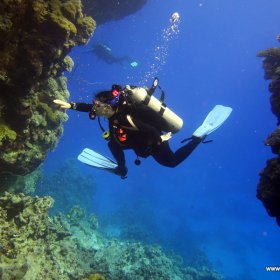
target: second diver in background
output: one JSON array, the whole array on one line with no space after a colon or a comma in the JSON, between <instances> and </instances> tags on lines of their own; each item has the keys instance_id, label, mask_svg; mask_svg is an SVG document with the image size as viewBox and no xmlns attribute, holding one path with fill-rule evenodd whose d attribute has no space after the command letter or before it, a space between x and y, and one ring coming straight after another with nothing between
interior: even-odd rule
<instances>
[{"instance_id":1,"label":"second diver in background","mask_svg":"<svg viewBox=\"0 0 280 280\"><path fill-rule=\"evenodd\" d=\"M96 43L98 44L94 44L92 48L89 52L94 54L99 58L108 64L119 64L124 66L127 64L134 68L138 66L138 63L134 60L128 56L117 56L113 54L112 50L108 45L101 43Z\"/></svg>"}]
</instances>

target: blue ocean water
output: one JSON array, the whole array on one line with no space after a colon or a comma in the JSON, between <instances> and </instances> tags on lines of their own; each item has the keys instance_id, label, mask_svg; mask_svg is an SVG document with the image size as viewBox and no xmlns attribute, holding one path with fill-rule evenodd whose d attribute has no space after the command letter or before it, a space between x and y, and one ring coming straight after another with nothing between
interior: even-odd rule
<instances>
[{"instance_id":1,"label":"blue ocean water","mask_svg":"<svg viewBox=\"0 0 280 280\"><path fill-rule=\"evenodd\" d=\"M167 1L151 0L140 11L118 22L111 22L98 27L90 42L86 46L74 48L70 55L75 62L75 70L68 75L71 100L91 103L94 93L104 89L109 89L113 83L122 84L151 85L155 74L160 80L160 85L165 91L167 105L184 119L184 128L169 141L174 151L181 146L180 141L189 136L201 123L211 109L217 104L231 106L234 110L227 122L211 135L212 143L200 145L184 163L173 169L160 166L152 159L145 159L140 166L134 165L135 154L126 151L129 177L123 181L116 176L92 169L79 163L82 174L93 174L96 178L98 190L91 207L99 217L109 217L121 209L123 224L131 215L144 228L149 228L154 239L165 248L183 256L187 263L199 250L204 253L214 268L229 279L279 279L279 272L266 272L265 266L280 266L279 248L279 228L274 220L268 216L260 201L256 200L256 188L259 178L258 174L273 155L262 142L276 126L276 119L270 111L268 82L264 80L261 59L256 57L257 51L270 47L279 46L275 38L279 32L280 20L279 16L280 4L279 0L237 0L233 1L179 0ZM57 149L49 155L45 164L45 170L50 173L68 159L75 159L83 148L88 147L110 156L107 144L102 138L98 123L89 119L87 114L68 110L70 117ZM117 56L127 55L138 61L138 67L133 68L128 65L107 64L89 51L94 43L106 43ZM171 15L174 11L180 14L178 29L172 30Z\"/></svg>"}]
</instances>

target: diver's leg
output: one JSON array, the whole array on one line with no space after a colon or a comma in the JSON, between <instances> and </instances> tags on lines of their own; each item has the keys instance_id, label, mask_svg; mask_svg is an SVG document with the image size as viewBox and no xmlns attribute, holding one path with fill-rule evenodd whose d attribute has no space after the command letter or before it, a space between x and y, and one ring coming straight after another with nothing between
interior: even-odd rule
<instances>
[{"instance_id":1,"label":"diver's leg","mask_svg":"<svg viewBox=\"0 0 280 280\"><path fill-rule=\"evenodd\" d=\"M180 148L174 153L172 151L169 146L168 141L164 142L160 145L154 147L152 153L152 155L156 161L162 165L169 167L175 167L187 158L200 143L201 143L202 139L198 137L192 137L192 138L187 144Z\"/></svg>"},{"instance_id":2,"label":"diver's leg","mask_svg":"<svg viewBox=\"0 0 280 280\"><path fill-rule=\"evenodd\" d=\"M122 178L126 178L127 172L128 171L126 166L125 165L125 156L123 150L123 149L115 140L111 139L108 143L108 146L112 154L116 160L118 165L115 171L116 174L121 176Z\"/></svg>"},{"instance_id":3,"label":"diver's leg","mask_svg":"<svg viewBox=\"0 0 280 280\"><path fill-rule=\"evenodd\" d=\"M175 152L176 164L177 165L179 164L187 158L193 151L203 140L202 138L193 136L189 142L187 144L180 148Z\"/></svg>"},{"instance_id":4,"label":"diver's leg","mask_svg":"<svg viewBox=\"0 0 280 280\"><path fill-rule=\"evenodd\" d=\"M175 167L176 165L176 160L175 155L170 148L168 141L164 142L159 145L155 145L153 146L151 154L154 159L160 164L164 166L171 167Z\"/></svg>"}]
</instances>

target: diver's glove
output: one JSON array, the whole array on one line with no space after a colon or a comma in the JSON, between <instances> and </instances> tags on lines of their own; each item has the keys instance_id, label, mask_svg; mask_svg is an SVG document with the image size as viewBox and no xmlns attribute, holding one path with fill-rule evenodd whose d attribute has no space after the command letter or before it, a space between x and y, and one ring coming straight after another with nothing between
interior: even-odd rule
<instances>
[{"instance_id":1,"label":"diver's glove","mask_svg":"<svg viewBox=\"0 0 280 280\"><path fill-rule=\"evenodd\" d=\"M160 136L162 142L168 141L172 136L172 133L170 132L167 133Z\"/></svg>"},{"instance_id":2,"label":"diver's glove","mask_svg":"<svg viewBox=\"0 0 280 280\"><path fill-rule=\"evenodd\" d=\"M72 104L58 99L56 99L52 101L54 102L54 103L60 106L61 109L68 109L72 108Z\"/></svg>"},{"instance_id":3,"label":"diver's glove","mask_svg":"<svg viewBox=\"0 0 280 280\"><path fill-rule=\"evenodd\" d=\"M127 177L128 170L126 166L120 165L116 167L114 171L115 174L120 176L122 180L123 179L126 179Z\"/></svg>"}]
</instances>

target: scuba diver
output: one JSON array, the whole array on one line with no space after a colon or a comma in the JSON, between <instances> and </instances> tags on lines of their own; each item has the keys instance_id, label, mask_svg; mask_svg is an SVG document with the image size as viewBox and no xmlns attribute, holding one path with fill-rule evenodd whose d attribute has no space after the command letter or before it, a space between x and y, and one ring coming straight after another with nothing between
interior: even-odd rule
<instances>
[{"instance_id":1,"label":"scuba diver","mask_svg":"<svg viewBox=\"0 0 280 280\"><path fill-rule=\"evenodd\" d=\"M99 44L94 44L92 49L89 51L87 52L91 52L93 53L99 58L106 62L108 64L112 64L116 63L117 64L124 65L127 63L133 68L138 66L138 63L134 60L127 56L120 57L113 55L112 50L110 47L105 44L97 43Z\"/></svg>"},{"instance_id":2,"label":"scuba diver","mask_svg":"<svg viewBox=\"0 0 280 280\"><path fill-rule=\"evenodd\" d=\"M113 85L111 90L107 91L103 91L97 94L92 104L70 102L70 103L59 100L53 100L63 109L72 109L84 112L88 112L91 120L101 116L108 118L109 122L109 131L105 131L98 118L100 126L103 131L103 136L108 142L108 146L117 163L112 160L87 148L79 155L78 159L82 162L91 166L109 171L119 176L123 179L127 177L128 170L126 166L124 150L133 149L137 157L134 164L139 165L140 163L139 157L146 158L151 155L159 164L169 167L175 167L186 159L193 151L208 135L219 127L228 117L233 109L218 104L208 115L201 126L193 133L191 137L182 141L187 143L175 152L172 151L168 142L172 135L180 130L183 124L183 120L170 110L164 102L164 91L159 100L153 96L155 89L159 86L156 78L151 88L149 89L131 86L122 87L118 85Z\"/></svg>"}]
</instances>

